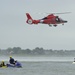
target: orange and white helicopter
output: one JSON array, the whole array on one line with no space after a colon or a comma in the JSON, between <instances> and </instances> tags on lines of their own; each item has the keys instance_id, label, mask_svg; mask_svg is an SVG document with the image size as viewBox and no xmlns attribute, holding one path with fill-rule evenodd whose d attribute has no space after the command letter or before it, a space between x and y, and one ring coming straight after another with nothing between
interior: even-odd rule
<instances>
[{"instance_id":1,"label":"orange and white helicopter","mask_svg":"<svg viewBox=\"0 0 75 75\"><path fill-rule=\"evenodd\" d=\"M59 24L65 25L63 24L68 22L67 21L62 19L58 16L53 15L56 14L60 14L71 13L69 12L65 12L63 13L52 13L41 19L36 20L32 19L32 18L29 13L26 13L27 19L26 23L31 24L29 25L36 24L40 24L38 23L44 24L48 24L46 25L52 26L53 25L55 27Z\"/></svg>"}]
</instances>

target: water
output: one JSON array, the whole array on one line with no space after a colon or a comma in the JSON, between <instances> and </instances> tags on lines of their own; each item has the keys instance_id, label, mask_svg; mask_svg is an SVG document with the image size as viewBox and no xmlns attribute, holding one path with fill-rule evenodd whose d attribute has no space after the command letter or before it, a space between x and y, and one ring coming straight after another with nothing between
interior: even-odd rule
<instances>
[{"instance_id":1,"label":"water","mask_svg":"<svg viewBox=\"0 0 75 75\"><path fill-rule=\"evenodd\" d=\"M54 61L55 60L50 61L52 60L48 60L50 59L46 57L47 60L45 61L44 57L42 61L42 57L41 59L40 56L38 60L36 57L36 61L34 58L31 62L31 58L29 62L29 58L25 59L27 61L19 61L22 63L23 67L24 68L0 68L0 75L75 75L75 64L72 64L71 58L69 61L69 58L66 58L65 59L62 57L61 61L60 58L56 58L58 59ZM66 59L66 61L64 60Z\"/></svg>"}]
</instances>

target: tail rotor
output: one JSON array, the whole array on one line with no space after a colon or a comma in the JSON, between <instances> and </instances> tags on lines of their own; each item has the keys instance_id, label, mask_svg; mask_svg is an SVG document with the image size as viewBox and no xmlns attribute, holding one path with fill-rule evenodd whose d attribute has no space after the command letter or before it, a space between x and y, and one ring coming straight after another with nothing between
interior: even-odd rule
<instances>
[{"instance_id":1,"label":"tail rotor","mask_svg":"<svg viewBox=\"0 0 75 75\"><path fill-rule=\"evenodd\" d=\"M33 24L33 20L29 13L26 13L27 19L26 23L27 22L29 24Z\"/></svg>"}]
</instances>

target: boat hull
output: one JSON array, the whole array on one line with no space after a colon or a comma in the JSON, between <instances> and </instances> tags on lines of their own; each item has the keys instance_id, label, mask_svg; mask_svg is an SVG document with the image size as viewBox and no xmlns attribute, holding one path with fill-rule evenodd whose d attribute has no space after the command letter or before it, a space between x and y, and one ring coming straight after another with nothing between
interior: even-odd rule
<instances>
[{"instance_id":1,"label":"boat hull","mask_svg":"<svg viewBox=\"0 0 75 75\"><path fill-rule=\"evenodd\" d=\"M7 66L3 66L1 67L0 68L7 68Z\"/></svg>"},{"instance_id":2,"label":"boat hull","mask_svg":"<svg viewBox=\"0 0 75 75\"><path fill-rule=\"evenodd\" d=\"M14 67L18 68L22 68L22 66L21 65L17 65L7 64L7 67L11 67L16 68Z\"/></svg>"}]
</instances>

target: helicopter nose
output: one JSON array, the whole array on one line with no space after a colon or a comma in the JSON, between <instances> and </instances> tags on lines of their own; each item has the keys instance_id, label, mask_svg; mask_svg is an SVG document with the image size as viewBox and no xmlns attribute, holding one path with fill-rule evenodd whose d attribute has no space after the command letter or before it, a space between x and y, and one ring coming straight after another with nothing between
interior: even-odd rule
<instances>
[{"instance_id":1,"label":"helicopter nose","mask_svg":"<svg viewBox=\"0 0 75 75\"><path fill-rule=\"evenodd\" d=\"M67 23L69 21L64 21L62 22Z\"/></svg>"}]
</instances>

